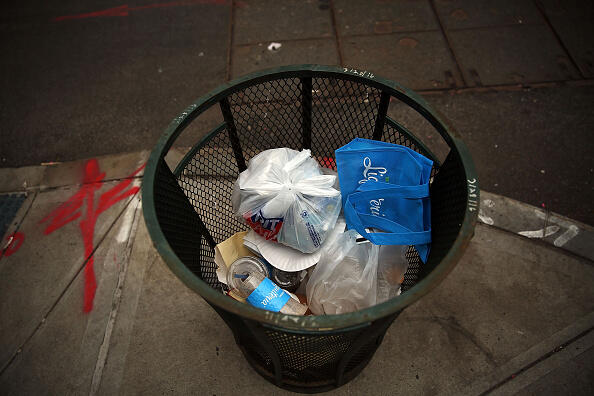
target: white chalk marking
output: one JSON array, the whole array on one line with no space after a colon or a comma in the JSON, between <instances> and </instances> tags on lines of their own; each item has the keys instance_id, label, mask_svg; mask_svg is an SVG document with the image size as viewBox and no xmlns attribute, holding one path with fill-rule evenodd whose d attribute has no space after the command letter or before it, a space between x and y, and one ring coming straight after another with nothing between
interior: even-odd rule
<instances>
[{"instance_id":1,"label":"white chalk marking","mask_svg":"<svg viewBox=\"0 0 594 396\"><path fill-rule=\"evenodd\" d=\"M553 243L556 247L560 247L564 246L567 242L573 238L578 235L579 231L578 227L574 225L570 225L570 227L561 235L558 238L557 237Z\"/></svg>"},{"instance_id":2,"label":"white chalk marking","mask_svg":"<svg viewBox=\"0 0 594 396\"><path fill-rule=\"evenodd\" d=\"M547 226L545 230L541 229L532 231L524 231L518 232L518 234L529 238L541 238L549 236L554 234L560 230L560 227L555 225L551 225L553 226Z\"/></svg>"},{"instance_id":3,"label":"white chalk marking","mask_svg":"<svg viewBox=\"0 0 594 396\"><path fill-rule=\"evenodd\" d=\"M484 214L483 210L481 208L479 211L478 217L480 221L488 225L492 225L494 224L494 220L490 217Z\"/></svg>"},{"instance_id":4,"label":"white chalk marking","mask_svg":"<svg viewBox=\"0 0 594 396\"><path fill-rule=\"evenodd\" d=\"M579 227L569 221L565 220L553 215L550 215L548 221L550 223L557 224L562 227L567 229L564 233L557 238L553 243L555 246L560 247L564 246L568 241L572 239L579 234ZM535 213L538 218L542 219L546 219L546 215L543 211L539 209L535 209Z\"/></svg>"},{"instance_id":5,"label":"white chalk marking","mask_svg":"<svg viewBox=\"0 0 594 396\"><path fill-rule=\"evenodd\" d=\"M493 201L489 199L484 199L483 202L484 205L489 208L493 208L495 205L494 201Z\"/></svg>"},{"instance_id":6,"label":"white chalk marking","mask_svg":"<svg viewBox=\"0 0 594 396\"><path fill-rule=\"evenodd\" d=\"M126 247L121 258L121 264L116 287L113 294L111 308L103 337L102 343L100 346L96 364L91 382L91 388L89 392L89 396L95 396L98 392L101 382L102 376L107 359L109 348L111 344L111 338L121 303L122 297L122 293L125 281L131 253L133 245L133 239L128 239L127 235L126 240L129 241ZM135 236L137 230L140 216L136 216L136 213L140 214L139 206L140 200L138 200L136 206L132 204L128 207L126 217L131 212L131 218L128 236L131 232ZM125 224L129 220L125 218Z\"/></svg>"},{"instance_id":7,"label":"white chalk marking","mask_svg":"<svg viewBox=\"0 0 594 396\"><path fill-rule=\"evenodd\" d=\"M132 226L135 214L136 208L130 209L130 206L124 214L124 217L122 225L118 232L116 236L116 241L119 243L126 243L130 235L130 231Z\"/></svg>"}]
</instances>

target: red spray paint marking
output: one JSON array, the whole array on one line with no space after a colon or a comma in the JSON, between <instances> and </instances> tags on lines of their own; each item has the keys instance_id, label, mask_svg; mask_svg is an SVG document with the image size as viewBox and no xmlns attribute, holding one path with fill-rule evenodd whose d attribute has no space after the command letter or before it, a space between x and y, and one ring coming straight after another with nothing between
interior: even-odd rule
<instances>
[{"instance_id":1,"label":"red spray paint marking","mask_svg":"<svg viewBox=\"0 0 594 396\"><path fill-rule=\"evenodd\" d=\"M4 257L8 257L17 252L20 248L24 241L25 237L23 233L19 232L15 232L15 233L8 235L6 239L8 240L7 246L4 251L3 254Z\"/></svg>"},{"instance_id":2,"label":"red spray paint marking","mask_svg":"<svg viewBox=\"0 0 594 396\"><path fill-rule=\"evenodd\" d=\"M104 10L81 14L62 16L57 17L52 20L56 22L65 20L82 19L101 17L107 17L128 16L130 11L140 10L154 8L160 8L195 5L196 4L226 4L227 0L190 0L186 1L182 1L144 5L146 6L131 7L124 5Z\"/></svg>"},{"instance_id":3,"label":"red spray paint marking","mask_svg":"<svg viewBox=\"0 0 594 396\"><path fill-rule=\"evenodd\" d=\"M128 188L132 182L131 178L140 172L146 165L143 165L131 174L128 179L122 181L99 197L98 203L95 199L95 192L102 187L101 181L105 176L105 172L100 172L99 166L96 159L91 159L85 163L83 183L79 190L67 201L62 204L46 217L39 222L49 222L44 232L47 235L67 224L82 217L79 226L82 235L85 252L84 257L88 259L84 269L84 277L85 281L83 310L86 314L92 310L96 287L96 282L94 270L93 244L95 225L100 214L119 201L135 194L139 191L139 187ZM84 210L80 209L85 205Z\"/></svg>"}]
</instances>

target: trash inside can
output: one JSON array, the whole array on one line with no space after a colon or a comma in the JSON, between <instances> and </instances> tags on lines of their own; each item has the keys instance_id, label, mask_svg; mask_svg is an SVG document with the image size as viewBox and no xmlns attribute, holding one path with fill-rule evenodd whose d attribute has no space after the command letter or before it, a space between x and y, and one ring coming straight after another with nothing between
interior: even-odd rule
<instances>
[{"instance_id":1,"label":"trash inside can","mask_svg":"<svg viewBox=\"0 0 594 396\"><path fill-rule=\"evenodd\" d=\"M421 97L396 83L362 70L312 65L297 65L251 74L217 88L191 105L172 122L152 152L146 168L142 187L144 217L153 242L166 264L189 287L205 299L232 330L237 344L252 367L264 378L280 387L293 391L311 393L325 391L341 386L361 372L379 346L388 328L402 310L439 284L458 262L472 236L478 213L479 189L473 162L465 146L444 121ZM265 150L283 148L308 152L320 166L330 171L337 170L335 150L352 142L356 137L406 146L432 161L429 180L431 239L430 247L422 240L394 253L379 253L379 274L391 256L403 255L408 263L398 294L390 294L386 301L357 311L339 314L301 315L305 310L295 296L284 298L296 309L283 309L278 312L260 309L230 297L228 283L236 282L232 275L217 273L216 247L250 228L233 210L232 194L239 174L247 169L250 160ZM243 260L262 270L249 279L251 290L273 278L277 284L290 284L301 275L288 279L259 264L256 257ZM297 274L311 263L283 263ZM257 249L260 240L246 238L245 245ZM316 250L316 243L296 246L308 252ZM300 312L294 316L283 312Z\"/></svg>"}]
</instances>

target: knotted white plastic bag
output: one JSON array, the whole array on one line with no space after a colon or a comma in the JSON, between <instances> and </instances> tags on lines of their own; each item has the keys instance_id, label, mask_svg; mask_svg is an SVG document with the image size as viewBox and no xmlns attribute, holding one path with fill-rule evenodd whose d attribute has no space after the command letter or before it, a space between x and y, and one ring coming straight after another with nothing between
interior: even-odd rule
<instances>
[{"instance_id":1,"label":"knotted white plastic bag","mask_svg":"<svg viewBox=\"0 0 594 396\"><path fill-rule=\"evenodd\" d=\"M237 215L242 217L251 228L267 240L276 241L306 253L310 253L318 250L335 224L341 208L340 192L334 187L337 177L333 175L324 175L315 159L311 157L310 150L297 151L287 148L280 148L263 151L249 161L248 168L240 174L234 187L232 199L234 211Z\"/></svg>"}]
</instances>

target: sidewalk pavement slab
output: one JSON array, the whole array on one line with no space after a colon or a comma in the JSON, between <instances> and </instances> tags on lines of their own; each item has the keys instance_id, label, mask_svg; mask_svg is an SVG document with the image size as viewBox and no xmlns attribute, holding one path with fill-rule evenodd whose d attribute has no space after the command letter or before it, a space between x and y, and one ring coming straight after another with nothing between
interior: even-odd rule
<instances>
[{"instance_id":1,"label":"sidewalk pavement slab","mask_svg":"<svg viewBox=\"0 0 594 396\"><path fill-rule=\"evenodd\" d=\"M594 16L594 4L589 0L566 1L548 0L540 0L544 7L545 12L555 30L559 35L562 41L578 65L584 77L590 78L594 78L594 44L591 38L594 37L594 26L592 23Z\"/></svg>"},{"instance_id":2,"label":"sidewalk pavement slab","mask_svg":"<svg viewBox=\"0 0 594 396\"><path fill-rule=\"evenodd\" d=\"M398 82L409 88L418 90L425 89L450 88L463 85L459 72L441 32L437 31L400 33L385 35L347 37L342 40L345 66L369 70L378 75Z\"/></svg>"},{"instance_id":3,"label":"sidewalk pavement slab","mask_svg":"<svg viewBox=\"0 0 594 396\"><path fill-rule=\"evenodd\" d=\"M247 2L242 2L235 6L235 20L233 28L234 34L233 40L235 44L255 44L262 43L265 47L271 42L281 42L285 40L320 38L333 38L334 34L332 26L330 10L326 7L320 7L318 1L312 1L292 0L280 2L275 0L255 0Z\"/></svg>"},{"instance_id":4,"label":"sidewalk pavement slab","mask_svg":"<svg viewBox=\"0 0 594 396\"><path fill-rule=\"evenodd\" d=\"M475 30L459 30L449 32L450 41L462 69L466 82L469 86L513 84L574 79L579 78L579 74L562 48L557 42L554 35L548 26L538 25L525 26L517 25Z\"/></svg>"},{"instance_id":5,"label":"sidewalk pavement slab","mask_svg":"<svg viewBox=\"0 0 594 396\"><path fill-rule=\"evenodd\" d=\"M587 337L588 344L584 341L568 347L575 355L561 351L558 355L559 365L551 370L549 361L519 377L515 378L493 392L493 396L498 395L507 395L511 394L536 396L545 395L594 395L594 373L592 369L594 365L594 348L593 344L594 332L590 332Z\"/></svg>"},{"instance_id":6,"label":"sidewalk pavement slab","mask_svg":"<svg viewBox=\"0 0 594 396\"><path fill-rule=\"evenodd\" d=\"M485 375L476 379L469 385L463 388L447 389L451 393L466 395L476 395L499 391L510 387L538 385L549 376L551 372L556 371L562 366L567 367L566 363L576 358L583 352L590 349L594 344L591 336L594 325L594 311L546 338ZM586 368L573 374L586 378L594 373L591 369ZM567 378L561 377L556 379L560 383ZM589 380L590 385L594 385L594 381ZM513 394L509 390L507 394Z\"/></svg>"},{"instance_id":7,"label":"sidewalk pavement slab","mask_svg":"<svg viewBox=\"0 0 594 396\"><path fill-rule=\"evenodd\" d=\"M150 239L136 241L130 264L130 271L135 271L137 279L141 284L135 283L134 290L124 290L121 317L126 319L117 322L104 376L99 394L103 395L118 394L160 394L164 392L183 394L236 394L239 389L246 394L275 390L251 369L234 343L233 335L220 318L201 297L187 288L174 276L155 251ZM147 231L139 230L139 236L148 237Z\"/></svg>"},{"instance_id":8,"label":"sidewalk pavement slab","mask_svg":"<svg viewBox=\"0 0 594 396\"><path fill-rule=\"evenodd\" d=\"M2 257L0 264L0 321L2 325L0 333L0 370L8 363L13 355L26 341L45 317L66 288L77 275L86 259L80 222L89 215L76 210L78 201L59 208L79 190L71 186L38 193L31 208L18 228L24 239L20 249L8 257ZM99 216L94 227L93 247L98 245L131 198L127 198L115 203ZM117 185L116 181L103 184L97 194L101 194ZM53 232L46 234L52 224L57 227ZM81 294L78 308L82 312L83 303ZM77 212L81 220L75 218ZM42 221L49 216L48 221Z\"/></svg>"},{"instance_id":9,"label":"sidewalk pavement slab","mask_svg":"<svg viewBox=\"0 0 594 396\"><path fill-rule=\"evenodd\" d=\"M135 198L125 209L94 254L95 262L94 267L98 286L93 308L90 313L82 313L82 298L85 286L84 271L79 272L71 284L66 287L56 304L43 319L39 327L0 377L0 388L4 394L89 394L102 344L105 342L106 328L110 322L115 319L117 301L114 298L119 280L126 271L130 245L129 237L133 237L134 225L142 215L138 205L139 199ZM72 263L79 267L83 260L79 258L73 258ZM56 260L56 264L66 264L68 260Z\"/></svg>"},{"instance_id":10,"label":"sidewalk pavement slab","mask_svg":"<svg viewBox=\"0 0 594 396\"><path fill-rule=\"evenodd\" d=\"M232 79L256 71L281 66L293 64L313 64L334 65L339 64L339 60L335 42L333 39L320 38L322 39L312 39L292 41L278 41L282 46L276 50L269 50L268 46L270 42L248 45L234 46L232 53Z\"/></svg>"},{"instance_id":11,"label":"sidewalk pavement slab","mask_svg":"<svg viewBox=\"0 0 594 396\"><path fill-rule=\"evenodd\" d=\"M435 7L445 28L449 30L454 30L481 27L487 27L511 25L544 24L545 22L540 13L533 0L435 0Z\"/></svg>"},{"instance_id":12,"label":"sidewalk pavement slab","mask_svg":"<svg viewBox=\"0 0 594 396\"><path fill-rule=\"evenodd\" d=\"M445 389L459 389L472 383L477 377L486 375L536 344L594 311L594 293L589 286L594 282L594 266L588 261L570 256L560 250L533 243L528 239L479 224L475 236L461 262L438 288L405 310L388 331L382 345L368 367L354 380L331 394L361 394L372 389L379 394L392 394L398 390L405 393L436 393ZM125 393L235 394L239 388L245 393L268 392L287 394L262 379L250 368L234 343L232 334L223 322L203 300L184 286L168 269L159 257L137 240L129 269L137 272L134 290L123 296L122 307L123 329L117 323L107 366L114 360L117 370L106 369L101 386L101 394L112 394L118 391L114 386L121 380L119 393ZM144 279L139 297L139 279ZM139 231L139 237L146 231Z\"/></svg>"},{"instance_id":13,"label":"sidewalk pavement slab","mask_svg":"<svg viewBox=\"0 0 594 396\"><path fill-rule=\"evenodd\" d=\"M485 375L556 331L565 327L592 311L594 293L588 285L594 280L594 268L589 262L571 257L556 249L543 249L523 238L479 224L475 230L475 235L460 263L438 288L405 310L392 326L371 364L363 373L368 385L386 382L385 394L391 389L399 389L408 394L433 394L469 384L477 377Z\"/></svg>"},{"instance_id":14,"label":"sidewalk pavement slab","mask_svg":"<svg viewBox=\"0 0 594 396\"><path fill-rule=\"evenodd\" d=\"M42 190L64 186L82 184L85 179L86 166L91 161L96 161L98 167L104 175L101 179L95 181L105 181L121 179L131 177L141 177L144 173L144 168L132 176L133 172L142 167L148 158L149 153L148 149L144 151L125 153L114 155L102 156L95 158L47 165L44 177L39 185Z\"/></svg>"},{"instance_id":15,"label":"sidewalk pavement slab","mask_svg":"<svg viewBox=\"0 0 594 396\"><path fill-rule=\"evenodd\" d=\"M363 35L434 30L439 30L439 26L428 1L372 2L367 2L344 0L335 0L334 5L338 32L340 36Z\"/></svg>"},{"instance_id":16,"label":"sidewalk pavement slab","mask_svg":"<svg viewBox=\"0 0 594 396\"><path fill-rule=\"evenodd\" d=\"M134 239L129 259L128 269L124 286L122 292L120 306L117 319L114 323L111 339L107 346L109 347L106 360L103 367L102 378L98 385L97 394L102 395L114 395L120 393L122 379L127 361L130 342L135 326L139 298L144 289L145 274L153 269L156 261L160 260L159 254L154 248L144 221L141 215L137 229L137 234L130 237ZM205 303L196 294L187 292L182 289L181 292L199 305ZM155 316L155 312L151 312L146 319L149 320ZM157 333L160 329L154 329Z\"/></svg>"},{"instance_id":17,"label":"sidewalk pavement slab","mask_svg":"<svg viewBox=\"0 0 594 396\"><path fill-rule=\"evenodd\" d=\"M27 167L13 168L0 168L0 193L9 192L25 191L29 188L37 188L40 184L42 179L43 179L46 167L42 166L25 166Z\"/></svg>"},{"instance_id":18,"label":"sidewalk pavement slab","mask_svg":"<svg viewBox=\"0 0 594 396\"><path fill-rule=\"evenodd\" d=\"M563 394L574 395L591 395L594 388L594 332L592 327L594 322L591 314L589 320L589 328L586 333L568 342L561 342L557 344L550 343L546 346L550 349L541 351L546 358L535 359L517 371L509 370L501 382L493 381L494 385L484 387L476 386L471 386L463 390L458 390L457 394L472 395L482 394L501 395L559 395Z\"/></svg>"},{"instance_id":19,"label":"sidewalk pavement slab","mask_svg":"<svg viewBox=\"0 0 594 396\"><path fill-rule=\"evenodd\" d=\"M530 238L539 240L565 250L594 262L594 229L590 226L548 211L542 208L538 208L518 201L482 190L479 217L479 221L492 226Z\"/></svg>"}]
</instances>

